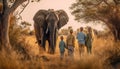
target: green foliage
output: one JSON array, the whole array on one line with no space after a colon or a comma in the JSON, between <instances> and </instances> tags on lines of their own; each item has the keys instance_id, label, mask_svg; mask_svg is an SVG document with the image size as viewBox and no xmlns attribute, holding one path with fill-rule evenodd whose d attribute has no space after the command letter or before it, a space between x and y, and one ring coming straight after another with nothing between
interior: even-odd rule
<instances>
[{"instance_id":1,"label":"green foliage","mask_svg":"<svg viewBox=\"0 0 120 69\"><path fill-rule=\"evenodd\" d=\"M104 23L104 25L106 25L111 31L114 36L115 40L120 40L120 32L119 34L120 26L120 1L118 0L77 0L75 3L74 2L70 8L72 10L72 14L75 16L75 20L79 21L78 22L82 19L85 21L87 21L86 23L89 21L99 21L101 22L100 23ZM95 22L95 23L99 23L99 22Z\"/></svg>"},{"instance_id":2,"label":"green foliage","mask_svg":"<svg viewBox=\"0 0 120 69\"><path fill-rule=\"evenodd\" d=\"M71 5L70 9L72 10L72 14L75 16L75 20L79 21L79 20L83 18L84 20L85 18L85 22L87 20L88 21L99 20L104 21L99 18L108 19L111 15L111 14L115 13L113 11L114 8L115 10L115 6L119 6L120 5L116 5L113 0L106 0L108 1L100 0L77 0L76 2Z\"/></svg>"}]
</instances>

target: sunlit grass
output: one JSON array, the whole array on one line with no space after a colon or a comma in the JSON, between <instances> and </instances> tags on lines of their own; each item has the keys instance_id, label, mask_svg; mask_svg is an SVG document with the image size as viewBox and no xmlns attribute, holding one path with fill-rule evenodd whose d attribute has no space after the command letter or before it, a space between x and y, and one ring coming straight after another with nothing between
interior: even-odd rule
<instances>
[{"instance_id":1,"label":"sunlit grass","mask_svg":"<svg viewBox=\"0 0 120 69\"><path fill-rule=\"evenodd\" d=\"M111 64L110 66L109 57L113 56L117 53L119 55L118 53L120 52L118 48L119 48L120 43L119 42L117 43L113 43L113 41L108 39L107 40L102 38L95 38L93 42L92 54L90 55L89 56L85 50L84 56L80 57L78 51L78 46L77 41L76 39L75 46L74 59L73 61L68 58L67 49L65 51L65 56L63 60L61 61L59 57L60 56L59 49L58 45L60 40L58 36L58 38L56 47L56 51L54 55L51 55L47 53L47 51L43 53L44 52L40 52L43 50L40 50L38 45L34 42L36 42L35 36L24 36L25 39L24 39L22 44L27 52L28 55L30 55L30 59L21 59L24 55L25 54L16 53L16 51L12 50L11 53L9 53L5 51L4 50L0 52L0 69L110 69L112 68ZM46 62L46 59L41 56L45 56L48 60ZM64 36L64 41L66 41L66 36ZM46 45L48 48L48 43L46 42L47 43ZM114 47L117 46L119 47Z\"/></svg>"}]
</instances>

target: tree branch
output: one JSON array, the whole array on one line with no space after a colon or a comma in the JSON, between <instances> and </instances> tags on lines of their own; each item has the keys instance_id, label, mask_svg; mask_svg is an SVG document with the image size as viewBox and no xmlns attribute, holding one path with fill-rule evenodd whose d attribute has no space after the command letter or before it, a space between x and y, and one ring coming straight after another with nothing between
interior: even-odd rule
<instances>
[{"instance_id":1,"label":"tree branch","mask_svg":"<svg viewBox=\"0 0 120 69\"><path fill-rule=\"evenodd\" d=\"M92 4L94 5L90 8L95 7L97 7L104 1L102 0L100 1L96 4Z\"/></svg>"},{"instance_id":2,"label":"tree branch","mask_svg":"<svg viewBox=\"0 0 120 69\"><path fill-rule=\"evenodd\" d=\"M97 4L94 5L96 6L100 5L103 1L102 0Z\"/></svg>"},{"instance_id":3,"label":"tree branch","mask_svg":"<svg viewBox=\"0 0 120 69\"><path fill-rule=\"evenodd\" d=\"M97 15L97 19L102 21L103 22L107 23L109 21L104 18L99 16L98 17Z\"/></svg>"},{"instance_id":4,"label":"tree branch","mask_svg":"<svg viewBox=\"0 0 120 69\"><path fill-rule=\"evenodd\" d=\"M8 7L7 0L3 0L3 9L2 14L4 14L4 12Z\"/></svg>"},{"instance_id":5,"label":"tree branch","mask_svg":"<svg viewBox=\"0 0 120 69\"><path fill-rule=\"evenodd\" d=\"M105 23L108 23L108 20L104 18L104 17L97 14L95 14L96 18L101 21Z\"/></svg>"},{"instance_id":6,"label":"tree branch","mask_svg":"<svg viewBox=\"0 0 120 69\"><path fill-rule=\"evenodd\" d=\"M28 0L28 1L22 10L22 12L21 10L19 14L17 14L21 17L18 18L22 19L21 14L30 2L30 0Z\"/></svg>"},{"instance_id":7,"label":"tree branch","mask_svg":"<svg viewBox=\"0 0 120 69\"><path fill-rule=\"evenodd\" d=\"M110 6L110 4L106 1L108 0L103 0L106 5Z\"/></svg>"},{"instance_id":8,"label":"tree branch","mask_svg":"<svg viewBox=\"0 0 120 69\"><path fill-rule=\"evenodd\" d=\"M99 21L99 20L102 21L105 24L107 25L108 28L111 29L113 28L113 25L109 21L109 20L99 16L97 17ZM97 15L96 15L97 16Z\"/></svg>"},{"instance_id":9,"label":"tree branch","mask_svg":"<svg viewBox=\"0 0 120 69\"><path fill-rule=\"evenodd\" d=\"M10 12L14 12L17 7L24 2L28 0L16 0L15 2L10 9Z\"/></svg>"},{"instance_id":10,"label":"tree branch","mask_svg":"<svg viewBox=\"0 0 120 69\"><path fill-rule=\"evenodd\" d=\"M115 4L116 5L120 4L120 1L116 0L113 0Z\"/></svg>"}]
</instances>

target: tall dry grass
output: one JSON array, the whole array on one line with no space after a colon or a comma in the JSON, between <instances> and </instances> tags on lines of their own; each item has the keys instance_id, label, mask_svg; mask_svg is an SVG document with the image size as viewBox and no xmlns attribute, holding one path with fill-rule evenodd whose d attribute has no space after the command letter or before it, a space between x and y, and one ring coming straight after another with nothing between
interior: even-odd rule
<instances>
[{"instance_id":1,"label":"tall dry grass","mask_svg":"<svg viewBox=\"0 0 120 69\"><path fill-rule=\"evenodd\" d=\"M117 49L114 45L113 41L108 38L106 39L108 40L101 38L95 38L93 44L92 54L90 55L87 54L85 50L85 52L84 56L80 57L78 54L78 48L77 41L76 39L74 57L75 60L73 61L69 60L67 56L66 57L67 53L67 50L65 53L65 57L64 61L61 61L59 58L59 53L58 55L59 51L59 49L57 46L56 51L57 49L56 54L56 56L54 55L56 57L50 58L52 62L47 62L46 64L46 61L43 65L46 65L44 66L45 68L46 69L57 69L55 68L60 69L110 69L114 68L111 64L111 60L107 59L112 55L114 56L116 54L109 54L110 52L108 51L112 51L116 49ZM58 42L61 40L59 39L58 38L57 45L58 47ZM63 37L65 38L64 40L65 42L66 36ZM117 45L119 45L118 43ZM117 53L119 53L118 51Z\"/></svg>"},{"instance_id":2,"label":"tall dry grass","mask_svg":"<svg viewBox=\"0 0 120 69\"><path fill-rule=\"evenodd\" d=\"M70 60L67 55L67 48L65 52L65 56L64 60L61 61L59 57L60 56L59 52L59 48L58 45L60 40L58 37L56 49L56 53L53 55L47 54L47 52L43 53L38 53L39 51L38 47L35 43L36 41L34 36L22 35L20 28L16 28L18 29L12 29L10 32L10 38L11 44L13 48L10 53L9 53L4 50L0 51L0 69L111 69L115 66L112 64L117 62L113 62L118 60L120 53L119 55L120 49L120 42L116 43L115 43L111 40L109 38L107 39L99 38L95 38L93 42L92 54L90 55L89 55L85 52L84 56L80 57L78 52L78 48L77 39L76 42L74 56L74 60ZM27 54L30 58L31 59L23 59ZM66 36L63 37L65 38L64 41L66 38ZM47 61L45 60L48 59ZM34 57L31 57L32 56Z\"/></svg>"},{"instance_id":3,"label":"tall dry grass","mask_svg":"<svg viewBox=\"0 0 120 69\"><path fill-rule=\"evenodd\" d=\"M37 61L32 59L30 60L21 60L22 55L17 53L14 51L12 51L9 53L4 50L3 49L0 53L1 57L0 55L0 69L42 69L41 61L37 60Z\"/></svg>"},{"instance_id":4,"label":"tall dry grass","mask_svg":"<svg viewBox=\"0 0 120 69\"><path fill-rule=\"evenodd\" d=\"M14 25L16 24L11 24L10 27L9 35L10 39L10 44L11 42L12 49L8 51L8 50L3 48L0 52L0 69L43 69L42 66L42 64L39 58L37 60L37 56L36 58L32 57L31 56L33 55L29 54L29 50L31 45L26 41L26 36L20 32L23 30L18 26Z\"/></svg>"}]
</instances>

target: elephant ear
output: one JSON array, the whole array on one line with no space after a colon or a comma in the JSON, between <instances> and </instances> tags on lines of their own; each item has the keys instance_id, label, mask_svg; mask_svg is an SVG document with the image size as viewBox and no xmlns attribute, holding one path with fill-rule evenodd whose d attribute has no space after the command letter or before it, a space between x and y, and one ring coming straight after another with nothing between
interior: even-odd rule
<instances>
[{"instance_id":1,"label":"elephant ear","mask_svg":"<svg viewBox=\"0 0 120 69\"><path fill-rule=\"evenodd\" d=\"M58 28L59 30L62 26L66 25L69 20L69 18L67 14L64 10L57 10L56 12L59 18L58 24Z\"/></svg>"},{"instance_id":2,"label":"elephant ear","mask_svg":"<svg viewBox=\"0 0 120 69\"><path fill-rule=\"evenodd\" d=\"M38 23L44 23L45 19L48 14L48 11L46 10L39 10L35 15L33 18L34 22L34 23L38 24L42 26L43 25Z\"/></svg>"}]
</instances>

